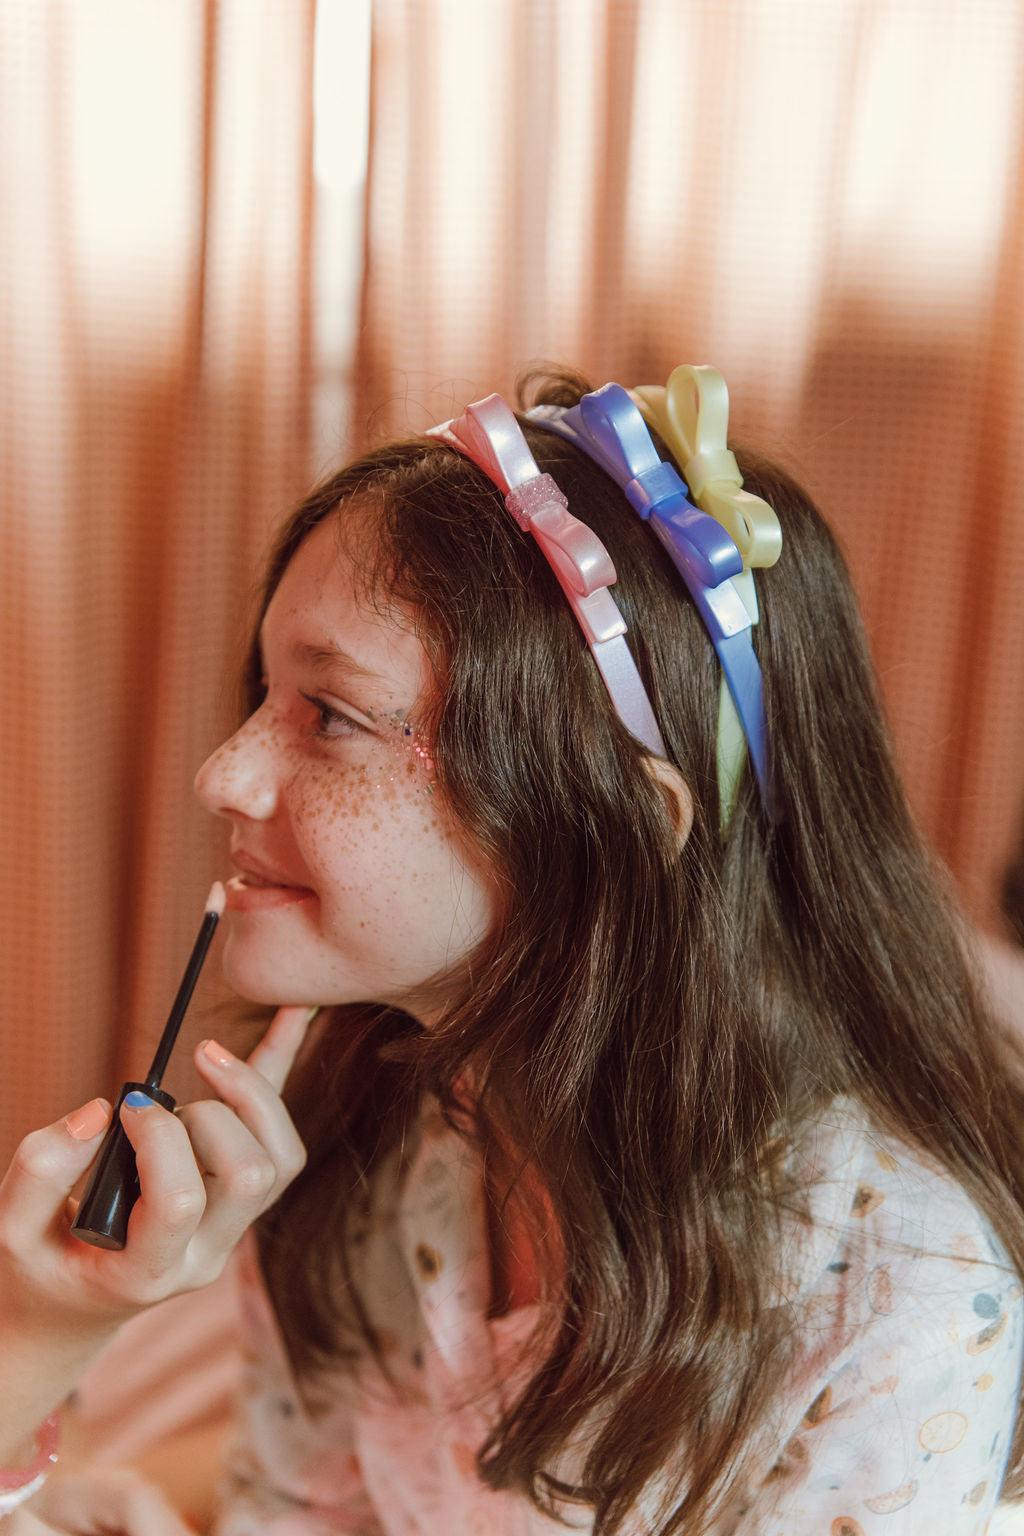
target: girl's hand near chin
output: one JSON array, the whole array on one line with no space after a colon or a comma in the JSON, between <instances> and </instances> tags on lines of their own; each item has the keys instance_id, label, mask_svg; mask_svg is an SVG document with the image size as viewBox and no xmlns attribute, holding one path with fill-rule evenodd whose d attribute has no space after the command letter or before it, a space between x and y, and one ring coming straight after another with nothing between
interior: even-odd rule
<instances>
[{"instance_id":1,"label":"girl's hand near chin","mask_svg":"<svg viewBox=\"0 0 1024 1536\"><path fill-rule=\"evenodd\" d=\"M312 1016L310 1008L281 1007L266 1035L245 1063L210 1041L196 1049L196 1066L218 1098L188 1104L173 1115L157 1105L121 1109L122 1123L135 1149L142 1193L130 1218L126 1247L121 1252L87 1245L70 1235L69 1193L95 1157L111 1108L102 1100L28 1137L20 1145L0 1187L0 1466L18 1465L36 1425L62 1400L91 1359L129 1316L169 1296L203 1286L218 1276L242 1233L273 1202L304 1165L305 1151L279 1095Z\"/></svg>"},{"instance_id":2,"label":"girl's hand near chin","mask_svg":"<svg viewBox=\"0 0 1024 1536\"><path fill-rule=\"evenodd\" d=\"M54 1475L26 1507L34 1518L30 1524L25 1515L15 1514L10 1536L18 1536L23 1520L25 1534L55 1531L70 1536L172 1536L194 1536L194 1528L175 1512L159 1489L129 1468L99 1468Z\"/></svg>"}]
</instances>

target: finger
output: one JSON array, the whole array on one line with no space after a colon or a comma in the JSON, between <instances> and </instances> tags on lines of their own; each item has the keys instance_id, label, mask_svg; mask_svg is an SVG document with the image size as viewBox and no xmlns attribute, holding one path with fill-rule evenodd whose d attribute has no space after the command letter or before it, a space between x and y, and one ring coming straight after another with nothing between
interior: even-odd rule
<instances>
[{"instance_id":1,"label":"finger","mask_svg":"<svg viewBox=\"0 0 1024 1536\"><path fill-rule=\"evenodd\" d=\"M96 1099L71 1113L63 1120L29 1135L21 1142L0 1185L0 1224L9 1233L17 1232L19 1241L26 1244L42 1241L65 1206L69 1193L94 1158L111 1115L111 1105L104 1099Z\"/></svg>"},{"instance_id":2,"label":"finger","mask_svg":"<svg viewBox=\"0 0 1024 1536\"><path fill-rule=\"evenodd\" d=\"M183 1252L202 1217L206 1202L205 1188L185 1126L172 1114L153 1102L145 1107L133 1107L126 1102L121 1107L121 1122L135 1150L141 1193L129 1221L126 1250L153 1278L169 1270Z\"/></svg>"},{"instance_id":3,"label":"finger","mask_svg":"<svg viewBox=\"0 0 1024 1536\"><path fill-rule=\"evenodd\" d=\"M214 1041L203 1041L197 1050L195 1058L198 1069L225 1103L230 1106L245 1127L270 1156L279 1174L280 1189L305 1165L305 1150L292 1121L276 1089L261 1073Z\"/></svg>"},{"instance_id":4,"label":"finger","mask_svg":"<svg viewBox=\"0 0 1024 1536\"><path fill-rule=\"evenodd\" d=\"M249 1064L264 1077L279 1093L282 1089L311 1023L320 1009L299 1005L279 1008L266 1034L248 1057Z\"/></svg>"},{"instance_id":5,"label":"finger","mask_svg":"<svg viewBox=\"0 0 1024 1536\"><path fill-rule=\"evenodd\" d=\"M92 1472L74 1472L54 1475L34 1498L31 1509L46 1522L46 1528L72 1532L94 1531L119 1532L123 1536L188 1536L190 1528L172 1509L159 1489L143 1480L140 1475L128 1469L115 1468Z\"/></svg>"},{"instance_id":6,"label":"finger","mask_svg":"<svg viewBox=\"0 0 1024 1536\"><path fill-rule=\"evenodd\" d=\"M178 1111L178 1119L187 1129L195 1157L209 1188L211 1178L235 1193L244 1200L251 1189L257 1191L259 1201L276 1179L276 1168L267 1150L252 1134L229 1105L218 1099L192 1102Z\"/></svg>"},{"instance_id":7,"label":"finger","mask_svg":"<svg viewBox=\"0 0 1024 1536\"><path fill-rule=\"evenodd\" d=\"M184 1521L168 1502L161 1491L151 1486L136 1491L128 1500L124 1514L123 1529L126 1536L194 1536L194 1527Z\"/></svg>"},{"instance_id":8,"label":"finger","mask_svg":"<svg viewBox=\"0 0 1024 1536\"><path fill-rule=\"evenodd\" d=\"M188 1131L196 1158L205 1173L207 1205L194 1242L202 1241L204 1254L223 1260L234 1247L242 1233L276 1197L285 1179L269 1154L228 1105L218 1100L205 1100L185 1106L178 1115Z\"/></svg>"}]
</instances>

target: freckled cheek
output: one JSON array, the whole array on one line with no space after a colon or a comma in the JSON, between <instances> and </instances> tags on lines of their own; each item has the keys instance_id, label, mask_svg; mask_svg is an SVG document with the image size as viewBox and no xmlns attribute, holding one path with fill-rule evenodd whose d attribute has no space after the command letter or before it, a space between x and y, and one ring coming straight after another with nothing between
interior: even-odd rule
<instances>
[{"instance_id":1,"label":"freckled cheek","mask_svg":"<svg viewBox=\"0 0 1024 1536\"><path fill-rule=\"evenodd\" d=\"M445 878L450 863L446 829L433 798L426 793L421 771L403 763L399 772L391 772L394 763L373 761L340 769L318 767L293 784L288 797L293 828L307 862L326 882L335 883L342 894L354 881L367 891L367 898L378 906L399 896L411 882L434 889Z\"/></svg>"},{"instance_id":2,"label":"freckled cheek","mask_svg":"<svg viewBox=\"0 0 1024 1536\"><path fill-rule=\"evenodd\" d=\"M364 765L339 767L323 764L313 764L295 776L289 787L289 805L294 826L314 838L328 834L342 834L350 838L363 827L372 804L373 790L372 775Z\"/></svg>"},{"instance_id":3,"label":"freckled cheek","mask_svg":"<svg viewBox=\"0 0 1024 1536\"><path fill-rule=\"evenodd\" d=\"M411 818L432 822L430 788L421 759L403 751L398 755L389 752L362 763L349 765L317 764L297 775L288 793L295 824L311 828L317 823L358 836L384 831L396 821Z\"/></svg>"}]
</instances>

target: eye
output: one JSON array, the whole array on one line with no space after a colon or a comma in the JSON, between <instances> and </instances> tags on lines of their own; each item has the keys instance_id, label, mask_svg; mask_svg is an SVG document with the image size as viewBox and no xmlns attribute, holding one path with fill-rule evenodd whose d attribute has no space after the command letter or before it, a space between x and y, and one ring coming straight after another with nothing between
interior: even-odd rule
<instances>
[{"instance_id":1,"label":"eye","mask_svg":"<svg viewBox=\"0 0 1024 1536\"><path fill-rule=\"evenodd\" d=\"M314 735L323 739L332 740L356 734L366 729L360 723L317 696L302 693L301 697L314 708L319 718Z\"/></svg>"}]
</instances>

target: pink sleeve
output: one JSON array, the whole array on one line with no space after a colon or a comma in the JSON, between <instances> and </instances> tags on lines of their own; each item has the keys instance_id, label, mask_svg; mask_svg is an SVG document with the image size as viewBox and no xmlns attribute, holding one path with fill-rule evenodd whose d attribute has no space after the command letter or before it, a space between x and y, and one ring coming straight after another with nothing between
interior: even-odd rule
<instances>
[{"instance_id":1,"label":"pink sleeve","mask_svg":"<svg viewBox=\"0 0 1024 1536\"><path fill-rule=\"evenodd\" d=\"M240 1297L244 1351L243 1372L234 1433L227 1448L222 1503L211 1536L382 1536L383 1531L366 1488L355 1440L355 1398L353 1382L343 1376L331 1384L327 1411L310 1415L296 1389L270 1305L260 1278L251 1241L243 1242L240 1270Z\"/></svg>"}]
</instances>

